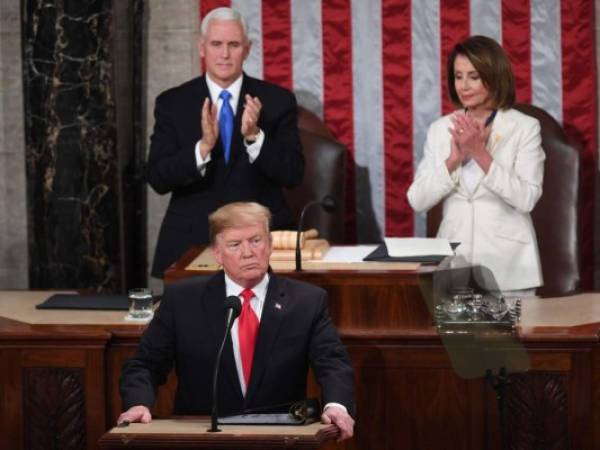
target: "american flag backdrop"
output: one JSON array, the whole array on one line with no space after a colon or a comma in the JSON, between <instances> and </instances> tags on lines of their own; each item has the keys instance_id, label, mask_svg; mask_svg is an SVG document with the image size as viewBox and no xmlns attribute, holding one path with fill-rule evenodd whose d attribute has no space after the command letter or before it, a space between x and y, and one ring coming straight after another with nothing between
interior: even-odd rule
<instances>
[{"instance_id":1,"label":"american flag backdrop","mask_svg":"<svg viewBox=\"0 0 600 450\"><path fill-rule=\"evenodd\" d=\"M598 167L597 146L597 110L594 1L589 0L199 0L200 16L217 6L233 6L247 17L252 48L244 69L248 74L286 86L296 93L299 103L320 115L334 134L348 149L346 238L348 242L374 241L383 236L425 235L425 217L413 213L406 199L406 192L422 153L427 127L433 120L453 109L447 97L445 83L445 60L454 43L473 34L484 34L499 41L510 55L516 77L518 101L532 103L546 110L562 124L570 136L582 144L582 249L584 287L591 287L593 271L594 223L594 174Z\"/></svg>"}]
</instances>

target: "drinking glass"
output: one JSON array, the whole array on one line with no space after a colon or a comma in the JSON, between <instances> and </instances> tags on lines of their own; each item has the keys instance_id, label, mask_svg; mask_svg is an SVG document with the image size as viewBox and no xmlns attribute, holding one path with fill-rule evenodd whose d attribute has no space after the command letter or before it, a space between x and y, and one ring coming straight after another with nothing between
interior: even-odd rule
<instances>
[{"instance_id":1,"label":"drinking glass","mask_svg":"<svg viewBox=\"0 0 600 450\"><path fill-rule=\"evenodd\" d=\"M443 310L450 319L455 320L459 318L466 310L467 303L471 301L473 297L473 289L469 287L455 287L450 289L449 294L445 299L444 303L442 306Z\"/></svg>"},{"instance_id":2,"label":"drinking glass","mask_svg":"<svg viewBox=\"0 0 600 450\"><path fill-rule=\"evenodd\" d=\"M467 303L467 312L470 318L474 321L480 320L482 319L482 315L483 299L481 294L474 294L472 300Z\"/></svg>"},{"instance_id":3,"label":"drinking glass","mask_svg":"<svg viewBox=\"0 0 600 450\"><path fill-rule=\"evenodd\" d=\"M505 301L503 296L495 297L496 296L491 296L486 299L485 306L485 312L489 314L495 321L499 321L505 316L508 311L508 307Z\"/></svg>"},{"instance_id":4,"label":"drinking glass","mask_svg":"<svg viewBox=\"0 0 600 450\"><path fill-rule=\"evenodd\" d=\"M129 301L129 313L128 318L136 320L145 320L151 318L153 315L153 297L152 290L148 288L136 288L134 289L130 289L128 293Z\"/></svg>"}]
</instances>

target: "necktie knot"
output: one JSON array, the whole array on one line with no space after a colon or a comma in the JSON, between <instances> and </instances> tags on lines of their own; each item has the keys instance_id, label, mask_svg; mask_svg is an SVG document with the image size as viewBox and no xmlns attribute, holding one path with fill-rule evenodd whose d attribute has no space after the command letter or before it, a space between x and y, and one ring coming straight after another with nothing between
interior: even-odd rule
<instances>
[{"instance_id":1,"label":"necktie knot","mask_svg":"<svg viewBox=\"0 0 600 450\"><path fill-rule=\"evenodd\" d=\"M243 307L245 307L246 304L249 304L250 300L255 296L254 292L250 289L249 288L245 288L239 295L244 299L244 303Z\"/></svg>"},{"instance_id":2,"label":"necktie knot","mask_svg":"<svg viewBox=\"0 0 600 450\"><path fill-rule=\"evenodd\" d=\"M219 98L221 98L225 103L225 101L229 101L230 97L231 99L231 95L228 90L224 90L220 92Z\"/></svg>"}]
</instances>

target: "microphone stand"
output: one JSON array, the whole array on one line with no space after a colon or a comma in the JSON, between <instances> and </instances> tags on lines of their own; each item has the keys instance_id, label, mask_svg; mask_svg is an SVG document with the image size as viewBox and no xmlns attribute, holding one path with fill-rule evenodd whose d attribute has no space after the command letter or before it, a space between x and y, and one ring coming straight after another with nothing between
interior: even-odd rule
<instances>
[{"instance_id":1,"label":"microphone stand","mask_svg":"<svg viewBox=\"0 0 600 450\"><path fill-rule=\"evenodd\" d=\"M312 206L318 205L322 206L324 210L330 213L334 211L337 205L335 199L329 195L325 195L322 200L317 200L311 201L304 206L301 212L300 217L298 223L296 239L295 254L295 271L297 272L302 271L300 237L301 232L305 214Z\"/></svg>"},{"instance_id":2,"label":"microphone stand","mask_svg":"<svg viewBox=\"0 0 600 450\"><path fill-rule=\"evenodd\" d=\"M213 374L212 393L213 397L211 417L211 427L207 432L218 432L222 431L218 427L217 389L218 383L218 378L220 363L225 344L230 332L234 319L238 317L241 311L241 300L236 296L231 296L226 298L225 303L225 307L227 310L225 334L218 351Z\"/></svg>"}]
</instances>

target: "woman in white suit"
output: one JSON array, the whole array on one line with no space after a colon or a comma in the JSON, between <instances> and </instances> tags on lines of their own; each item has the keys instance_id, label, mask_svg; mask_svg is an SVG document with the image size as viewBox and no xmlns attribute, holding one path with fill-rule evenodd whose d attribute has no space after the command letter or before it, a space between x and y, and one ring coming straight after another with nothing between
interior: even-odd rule
<instances>
[{"instance_id":1,"label":"woman in white suit","mask_svg":"<svg viewBox=\"0 0 600 450\"><path fill-rule=\"evenodd\" d=\"M537 120L511 108L515 101L514 77L507 55L495 41L483 36L472 36L454 47L447 64L448 91L452 100L460 109L435 121L428 130L423 159L420 163L407 194L409 202L415 211L426 211L443 200L443 218L437 235L461 243L455 252L469 264L485 266L490 269L500 290L505 293L511 291L524 295L533 294L536 287L542 284L541 267L535 233L530 214L541 195L545 155L541 146L540 124Z\"/></svg>"}]
</instances>

